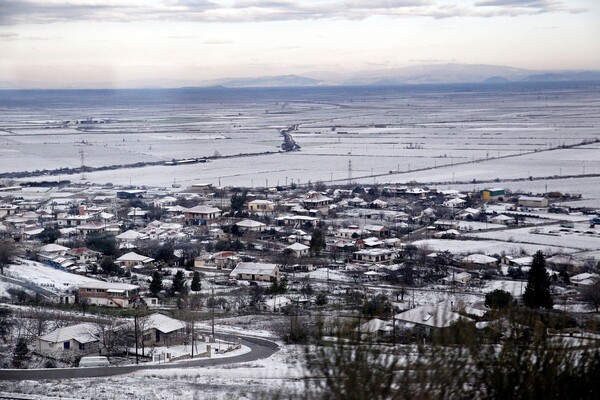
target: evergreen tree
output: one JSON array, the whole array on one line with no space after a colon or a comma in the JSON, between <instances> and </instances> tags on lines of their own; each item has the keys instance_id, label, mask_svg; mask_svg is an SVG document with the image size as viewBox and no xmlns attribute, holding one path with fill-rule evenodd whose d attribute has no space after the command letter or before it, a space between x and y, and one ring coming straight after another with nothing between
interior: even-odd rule
<instances>
[{"instance_id":1,"label":"evergreen tree","mask_svg":"<svg viewBox=\"0 0 600 400\"><path fill-rule=\"evenodd\" d=\"M30 358L29 351L26 340L23 338L19 338L14 348L13 353L13 366L16 368L21 368L26 361Z\"/></svg>"},{"instance_id":2,"label":"evergreen tree","mask_svg":"<svg viewBox=\"0 0 600 400\"><path fill-rule=\"evenodd\" d=\"M195 273L194 271L193 278L191 284L191 290L196 292L201 290L201 286L200 273L196 271Z\"/></svg>"},{"instance_id":3,"label":"evergreen tree","mask_svg":"<svg viewBox=\"0 0 600 400\"><path fill-rule=\"evenodd\" d=\"M175 274L172 285L172 289L173 293L178 292L176 293L181 293L184 291L185 283L185 277L183 271L179 270Z\"/></svg>"},{"instance_id":4,"label":"evergreen tree","mask_svg":"<svg viewBox=\"0 0 600 400\"><path fill-rule=\"evenodd\" d=\"M325 238L323 232L319 229L315 229L312 233L310 243L310 251L318 257L323 249L324 249L326 245Z\"/></svg>"},{"instance_id":5,"label":"evergreen tree","mask_svg":"<svg viewBox=\"0 0 600 400\"><path fill-rule=\"evenodd\" d=\"M531 268L529 272L528 281L523 298L525 305L530 308L542 308L551 309L553 305L553 301L550 292L550 279L545 267L545 260L543 252L539 251L534 255Z\"/></svg>"},{"instance_id":6,"label":"evergreen tree","mask_svg":"<svg viewBox=\"0 0 600 400\"><path fill-rule=\"evenodd\" d=\"M162 279L161 275L159 271L154 271L152 276L152 280L149 287L150 292L154 295L157 295L163 288Z\"/></svg>"}]
</instances>

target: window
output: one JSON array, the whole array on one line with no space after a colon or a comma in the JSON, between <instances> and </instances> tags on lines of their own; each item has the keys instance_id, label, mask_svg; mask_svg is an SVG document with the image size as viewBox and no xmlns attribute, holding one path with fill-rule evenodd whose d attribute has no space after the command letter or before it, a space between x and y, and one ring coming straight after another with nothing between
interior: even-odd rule
<instances>
[{"instance_id":1,"label":"window","mask_svg":"<svg viewBox=\"0 0 600 400\"><path fill-rule=\"evenodd\" d=\"M85 350L85 344L83 343L79 343L79 350L83 350L81 351Z\"/></svg>"},{"instance_id":2,"label":"window","mask_svg":"<svg viewBox=\"0 0 600 400\"><path fill-rule=\"evenodd\" d=\"M69 350L70 348L70 341L67 341L63 343L63 347L65 350Z\"/></svg>"}]
</instances>

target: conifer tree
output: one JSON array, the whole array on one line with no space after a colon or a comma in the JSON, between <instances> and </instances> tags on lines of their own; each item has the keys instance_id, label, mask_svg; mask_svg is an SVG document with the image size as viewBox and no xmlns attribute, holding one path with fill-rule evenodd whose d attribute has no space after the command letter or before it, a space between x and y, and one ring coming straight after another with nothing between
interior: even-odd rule
<instances>
[{"instance_id":1,"label":"conifer tree","mask_svg":"<svg viewBox=\"0 0 600 400\"><path fill-rule=\"evenodd\" d=\"M173 278L172 289L173 292L182 293L184 289L185 283L185 277L183 271L179 270L178 270Z\"/></svg>"},{"instance_id":2,"label":"conifer tree","mask_svg":"<svg viewBox=\"0 0 600 400\"><path fill-rule=\"evenodd\" d=\"M196 271L197 272L194 272L191 284L191 290L196 292L201 290L201 286L200 273Z\"/></svg>"},{"instance_id":3,"label":"conifer tree","mask_svg":"<svg viewBox=\"0 0 600 400\"><path fill-rule=\"evenodd\" d=\"M550 279L545 267L545 260L543 252L539 251L534 255L531 268L529 272L528 281L523 298L525 305L530 308L542 308L551 309L553 305L553 302L550 291Z\"/></svg>"},{"instance_id":4,"label":"conifer tree","mask_svg":"<svg viewBox=\"0 0 600 400\"><path fill-rule=\"evenodd\" d=\"M154 295L157 295L163 288L162 279L161 275L159 271L154 271L152 276L152 280L149 287L150 292Z\"/></svg>"}]
</instances>

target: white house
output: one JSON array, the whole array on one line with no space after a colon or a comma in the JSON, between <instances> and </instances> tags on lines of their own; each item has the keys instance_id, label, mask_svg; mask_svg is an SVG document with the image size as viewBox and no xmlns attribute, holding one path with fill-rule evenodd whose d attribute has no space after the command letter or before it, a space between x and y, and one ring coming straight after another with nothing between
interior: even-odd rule
<instances>
[{"instance_id":1,"label":"white house","mask_svg":"<svg viewBox=\"0 0 600 400\"><path fill-rule=\"evenodd\" d=\"M98 353L100 340L98 326L92 323L81 323L57 329L47 334L38 337L36 350L41 353L47 355L52 355L56 357L60 357L69 354L83 354Z\"/></svg>"},{"instance_id":2,"label":"white house","mask_svg":"<svg viewBox=\"0 0 600 400\"><path fill-rule=\"evenodd\" d=\"M300 258L309 254L310 247L300 243L294 243L291 245L286 247L286 249L290 249L294 255L295 257Z\"/></svg>"},{"instance_id":3,"label":"white house","mask_svg":"<svg viewBox=\"0 0 600 400\"><path fill-rule=\"evenodd\" d=\"M268 282L272 279L279 279L279 267L275 264L262 263L240 262L230 274L231 279L257 281L264 281Z\"/></svg>"}]
</instances>

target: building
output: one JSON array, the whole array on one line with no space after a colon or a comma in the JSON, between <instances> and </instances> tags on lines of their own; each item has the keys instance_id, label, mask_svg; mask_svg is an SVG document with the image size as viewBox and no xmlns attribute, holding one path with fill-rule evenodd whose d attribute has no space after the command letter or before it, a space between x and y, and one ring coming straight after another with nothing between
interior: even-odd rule
<instances>
[{"instance_id":1,"label":"building","mask_svg":"<svg viewBox=\"0 0 600 400\"><path fill-rule=\"evenodd\" d=\"M39 353L59 358L63 358L68 355L79 354L83 355L99 352L99 346L100 342L98 326L92 323L81 323L79 324L65 327L57 329L47 334L38 337L36 349Z\"/></svg>"},{"instance_id":2,"label":"building","mask_svg":"<svg viewBox=\"0 0 600 400\"><path fill-rule=\"evenodd\" d=\"M302 200L304 207L309 210L313 209L322 211L327 212L331 203L332 199L326 196L325 196L318 192L314 191L310 191Z\"/></svg>"},{"instance_id":3,"label":"building","mask_svg":"<svg viewBox=\"0 0 600 400\"><path fill-rule=\"evenodd\" d=\"M549 203L548 198L544 197L523 196L519 196L518 201L518 206L523 207L541 208L548 207Z\"/></svg>"},{"instance_id":4,"label":"building","mask_svg":"<svg viewBox=\"0 0 600 400\"><path fill-rule=\"evenodd\" d=\"M275 208L275 203L269 200L257 199L251 201L247 203L247 208L249 212L258 213L262 213L273 212Z\"/></svg>"},{"instance_id":5,"label":"building","mask_svg":"<svg viewBox=\"0 0 600 400\"><path fill-rule=\"evenodd\" d=\"M394 320L409 326L419 325L425 328L428 334L432 333L432 331L447 328L453 324L460 320L467 321L472 321L470 318L462 316L454 311L452 305L441 303L437 305L427 305L419 306L415 308L395 315Z\"/></svg>"},{"instance_id":6,"label":"building","mask_svg":"<svg viewBox=\"0 0 600 400\"><path fill-rule=\"evenodd\" d=\"M505 190L506 189L498 188L492 188L488 189L485 189L480 192L483 201L503 201L506 195Z\"/></svg>"},{"instance_id":7,"label":"building","mask_svg":"<svg viewBox=\"0 0 600 400\"><path fill-rule=\"evenodd\" d=\"M78 293L80 301L85 300L89 301L91 304L111 307L124 308L128 308L132 307L135 300L139 298L139 286L130 284L106 282L98 281L99 282L84 283L79 286Z\"/></svg>"},{"instance_id":8,"label":"building","mask_svg":"<svg viewBox=\"0 0 600 400\"><path fill-rule=\"evenodd\" d=\"M154 259L153 258L141 255L134 252L129 252L116 259L115 262L121 266L121 267L126 269L130 269L137 266L145 267L149 267L153 266Z\"/></svg>"},{"instance_id":9,"label":"building","mask_svg":"<svg viewBox=\"0 0 600 400\"><path fill-rule=\"evenodd\" d=\"M262 232L267 229L266 228L266 224L256 221L249 219L245 219L241 221L240 221L234 224L241 230L239 231L250 232Z\"/></svg>"},{"instance_id":10,"label":"building","mask_svg":"<svg viewBox=\"0 0 600 400\"><path fill-rule=\"evenodd\" d=\"M77 248L69 249L66 253L67 256L72 257L77 264L85 264L96 263L102 257L102 253L92 250L86 247L79 247Z\"/></svg>"},{"instance_id":11,"label":"building","mask_svg":"<svg viewBox=\"0 0 600 400\"><path fill-rule=\"evenodd\" d=\"M391 264L396 252L392 250L386 249L374 248L369 249L365 249L357 251L353 253L353 260L360 262L372 263Z\"/></svg>"},{"instance_id":12,"label":"building","mask_svg":"<svg viewBox=\"0 0 600 400\"><path fill-rule=\"evenodd\" d=\"M192 208L188 208L184 210L184 220L186 225L207 225L211 223L217 219L221 216L222 212L219 208L201 205L199 205Z\"/></svg>"},{"instance_id":13,"label":"building","mask_svg":"<svg viewBox=\"0 0 600 400\"><path fill-rule=\"evenodd\" d=\"M143 318L142 318L140 323L142 330L143 340L146 345L168 346L183 343L186 337L186 327L185 323L179 320L172 318L160 313L155 313Z\"/></svg>"},{"instance_id":14,"label":"building","mask_svg":"<svg viewBox=\"0 0 600 400\"><path fill-rule=\"evenodd\" d=\"M231 279L254 281L264 281L268 282L274 279L279 279L279 267L275 264L245 262L240 262L230 274Z\"/></svg>"},{"instance_id":15,"label":"building","mask_svg":"<svg viewBox=\"0 0 600 400\"><path fill-rule=\"evenodd\" d=\"M295 243L291 245L286 247L286 249L289 249L296 258L300 258L308 255L309 253L310 247L300 243Z\"/></svg>"}]
</instances>

